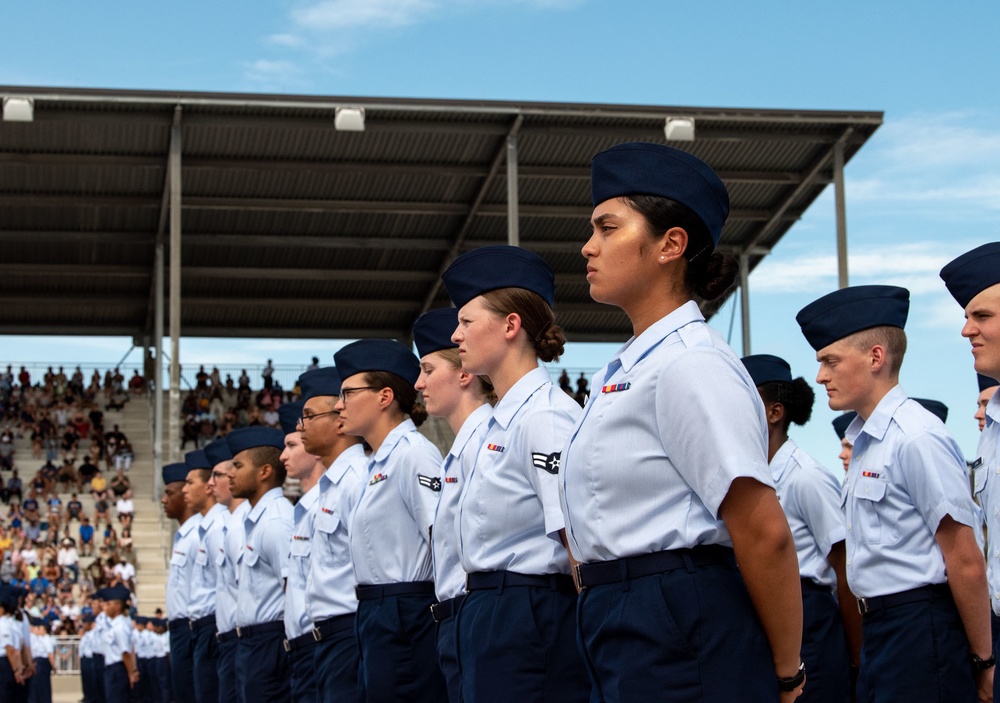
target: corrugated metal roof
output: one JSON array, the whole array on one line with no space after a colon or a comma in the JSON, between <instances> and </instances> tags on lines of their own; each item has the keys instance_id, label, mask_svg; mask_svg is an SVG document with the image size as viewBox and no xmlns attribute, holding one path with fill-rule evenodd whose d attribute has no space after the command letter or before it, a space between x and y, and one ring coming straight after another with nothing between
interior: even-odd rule
<instances>
[{"instance_id":1,"label":"corrugated metal roof","mask_svg":"<svg viewBox=\"0 0 1000 703\"><path fill-rule=\"evenodd\" d=\"M579 250L587 236L590 207L589 162L596 151L633 139L661 141L667 115L693 116L697 124L697 141L677 144L710 163L728 183L733 210L721 243L735 251L754 243L751 266L759 262L830 182L832 145L842 139L848 161L882 123L880 112L711 109L685 107L228 94L0 87L0 95L34 98L35 121L0 125L0 331L143 335L151 332L151 295L155 242L162 223L172 120L180 107L182 202L182 334L193 336L404 336L421 310L449 302L436 277L451 255L485 243L505 243L507 236L507 136L517 129L520 243L544 256L557 272L557 314L571 339L621 339L630 332L623 313L590 301ZM338 132L332 124L337 106L364 106L367 128L361 133ZM787 214L766 232L763 225L782 207Z\"/></svg>"}]
</instances>

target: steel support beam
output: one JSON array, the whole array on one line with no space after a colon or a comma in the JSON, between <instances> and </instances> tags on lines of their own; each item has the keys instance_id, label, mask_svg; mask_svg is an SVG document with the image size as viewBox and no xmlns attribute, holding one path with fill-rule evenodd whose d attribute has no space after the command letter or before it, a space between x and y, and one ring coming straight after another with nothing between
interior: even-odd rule
<instances>
[{"instance_id":1,"label":"steel support beam","mask_svg":"<svg viewBox=\"0 0 1000 703\"><path fill-rule=\"evenodd\" d=\"M507 136L507 233L507 244L511 246L519 246L520 241L519 232L519 205L518 182L518 136L515 132Z\"/></svg>"},{"instance_id":2,"label":"steel support beam","mask_svg":"<svg viewBox=\"0 0 1000 703\"><path fill-rule=\"evenodd\" d=\"M836 231L837 243L838 269L838 288L844 288L849 286L846 215L846 201L844 183L844 164L843 141L838 141L834 146L834 174L835 198Z\"/></svg>"},{"instance_id":3,"label":"steel support beam","mask_svg":"<svg viewBox=\"0 0 1000 703\"><path fill-rule=\"evenodd\" d=\"M751 354L750 306L749 285L749 279L750 257L748 253L742 252L739 257L740 292L741 314L742 342L742 357Z\"/></svg>"},{"instance_id":4,"label":"steel support beam","mask_svg":"<svg viewBox=\"0 0 1000 703\"><path fill-rule=\"evenodd\" d=\"M179 458L180 420L180 345L181 323L181 295L182 175L181 171L182 139L179 116L172 124L169 154L170 201L169 208L170 241L169 298L170 313L169 318L170 340L170 371L168 455L172 463ZM179 115L181 108L177 106L175 115Z\"/></svg>"}]
</instances>

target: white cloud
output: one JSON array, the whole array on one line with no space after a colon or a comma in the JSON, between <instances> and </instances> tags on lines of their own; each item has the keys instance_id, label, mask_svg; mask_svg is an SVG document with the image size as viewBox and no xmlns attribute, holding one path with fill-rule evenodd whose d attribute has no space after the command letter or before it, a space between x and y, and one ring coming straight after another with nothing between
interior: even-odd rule
<instances>
[{"instance_id":1,"label":"white cloud","mask_svg":"<svg viewBox=\"0 0 1000 703\"><path fill-rule=\"evenodd\" d=\"M283 88L292 87L300 87L306 84L304 72L297 63L289 60L273 60L261 59L246 65L246 77L254 83Z\"/></svg>"},{"instance_id":2,"label":"white cloud","mask_svg":"<svg viewBox=\"0 0 1000 703\"><path fill-rule=\"evenodd\" d=\"M300 35L292 33L278 33L266 38L267 43L277 46L289 48L299 48L305 45L305 39Z\"/></svg>"},{"instance_id":3,"label":"white cloud","mask_svg":"<svg viewBox=\"0 0 1000 703\"><path fill-rule=\"evenodd\" d=\"M381 28L405 26L418 21L437 8L437 3L427 0L323 0L320 2L294 9L291 16L294 23L304 30L321 31L363 28Z\"/></svg>"}]
</instances>

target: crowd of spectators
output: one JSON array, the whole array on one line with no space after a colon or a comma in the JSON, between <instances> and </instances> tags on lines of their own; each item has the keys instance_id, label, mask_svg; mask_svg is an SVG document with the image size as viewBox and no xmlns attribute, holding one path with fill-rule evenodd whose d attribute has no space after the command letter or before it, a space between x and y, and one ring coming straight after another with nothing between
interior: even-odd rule
<instances>
[{"instance_id":1,"label":"crowd of spectators","mask_svg":"<svg viewBox=\"0 0 1000 703\"><path fill-rule=\"evenodd\" d=\"M16 376L9 365L0 378L0 498L6 506L0 513L0 581L31 589L26 606L30 614L48 621L53 634L75 634L80 616L88 612L90 598L97 589L120 583L135 591L135 572L131 528L134 505L128 472L132 462L132 445L117 423L107 427L105 412L123 409L130 396L145 392L145 382L137 371L128 383L117 368L102 375L95 370L87 386L79 366L69 377L60 366L56 372L51 367L35 385L24 366ZM30 450L17 452L18 440L30 441ZM33 474L24 468L33 466L41 465Z\"/></svg>"}]
</instances>

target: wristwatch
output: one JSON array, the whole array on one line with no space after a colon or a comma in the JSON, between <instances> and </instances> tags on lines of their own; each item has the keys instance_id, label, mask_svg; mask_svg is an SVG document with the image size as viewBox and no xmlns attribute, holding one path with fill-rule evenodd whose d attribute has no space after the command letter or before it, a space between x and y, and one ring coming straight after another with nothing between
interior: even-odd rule
<instances>
[{"instance_id":1,"label":"wristwatch","mask_svg":"<svg viewBox=\"0 0 1000 703\"><path fill-rule=\"evenodd\" d=\"M800 665L796 674L790 677L778 677L778 687L780 692L791 692L801 686L805 678L805 667L804 662L800 662Z\"/></svg>"},{"instance_id":2,"label":"wristwatch","mask_svg":"<svg viewBox=\"0 0 1000 703\"><path fill-rule=\"evenodd\" d=\"M983 659L975 654L970 654L970 660L974 670L978 673L986 670L995 666L996 661L993 655L986 659Z\"/></svg>"}]
</instances>

